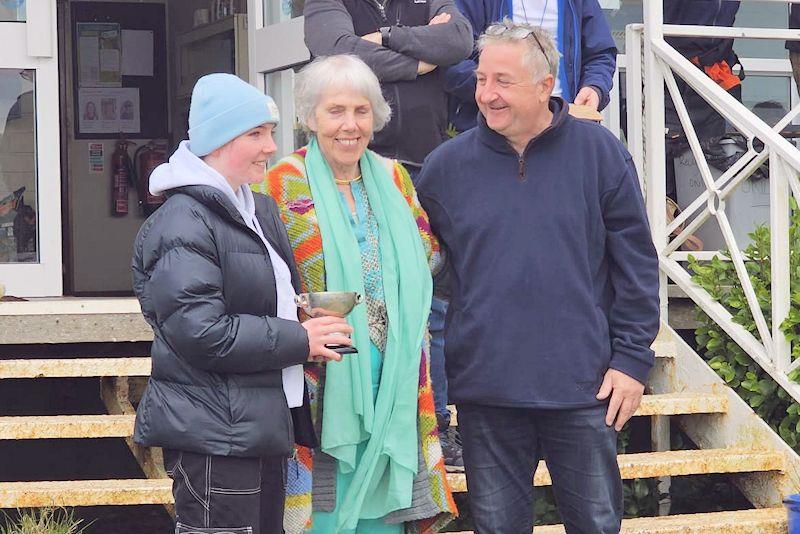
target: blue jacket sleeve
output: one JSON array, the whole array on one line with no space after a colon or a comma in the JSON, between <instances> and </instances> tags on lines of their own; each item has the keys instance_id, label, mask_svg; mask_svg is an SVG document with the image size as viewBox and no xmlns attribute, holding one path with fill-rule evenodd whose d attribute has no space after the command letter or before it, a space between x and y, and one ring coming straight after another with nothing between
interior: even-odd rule
<instances>
[{"instance_id":1,"label":"blue jacket sleeve","mask_svg":"<svg viewBox=\"0 0 800 534\"><path fill-rule=\"evenodd\" d=\"M471 26L472 32L473 50L469 57L447 69L444 76L444 90L461 101L474 101L476 83L475 70L477 66L478 54L475 44L478 38L485 30L488 25L485 2L470 0L456 0L456 5Z\"/></svg>"},{"instance_id":2,"label":"blue jacket sleeve","mask_svg":"<svg viewBox=\"0 0 800 534\"><path fill-rule=\"evenodd\" d=\"M475 70L477 66L477 60L470 58L462 61L451 67L446 70L444 78L444 88L446 92L454 96L460 101L469 101L475 99L476 81Z\"/></svg>"},{"instance_id":3,"label":"blue jacket sleeve","mask_svg":"<svg viewBox=\"0 0 800 534\"><path fill-rule=\"evenodd\" d=\"M642 383L646 381L649 370L654 364L654 354L650 346L658 333L659 325L659 289L658 259L653 245L636 171L631 158L627 155L622 178L616 186L602 195L601 204L606 231L606 246L609 257L609 270L613 294L610 310L608 314L612 351L610 367L620 371Z\"/></svg>"},{"instance_id":4,"label":"blue jacket sleeve","mask_svg":"<svg viewBox=\"0 0 800 534\"><path fill-rule=\"evenodd\" d=\"M581 74L577 90L589 86L596 87L600 92L600 110L604 109L609 103L616 63L617 49L605 18L597 0L583 0L583 7L581 25Z\"/></svg>"}]
</instances>

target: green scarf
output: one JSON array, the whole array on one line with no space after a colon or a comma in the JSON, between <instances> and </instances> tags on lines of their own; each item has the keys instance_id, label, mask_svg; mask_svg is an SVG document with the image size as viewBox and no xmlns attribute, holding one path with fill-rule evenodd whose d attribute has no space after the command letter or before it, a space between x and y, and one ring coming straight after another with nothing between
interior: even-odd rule
<instances>
[{"instance_id":1,"label":"green scarf","mask_svg":"<svg viewBox=\"0 0 800 534\"><path fill-rule=\"evenodd\" d=\"M338 460L341 472L354 473L353 481L340 504L339 529L355 529L359 519L375 519L411 505L413 479L418 467L417 396L421 347L432 295L432 282L425 252L416 223L408 206L379 157L368 150L360 159L360 169L370 205L378 224L380 238L381 268L389 326L380 386L374 405L371 381L370 340L365 305L358 305L347 317L354 329L353 340L359 354L344 355L342 361L327 363L321 442L322 450ZM322 240L327 290L364 292L360 249L329 166L322 155L316 139L311 139L305 161ZM357 463L357 446L365 441L364 453Z\"/></svg>"}]
</instances>

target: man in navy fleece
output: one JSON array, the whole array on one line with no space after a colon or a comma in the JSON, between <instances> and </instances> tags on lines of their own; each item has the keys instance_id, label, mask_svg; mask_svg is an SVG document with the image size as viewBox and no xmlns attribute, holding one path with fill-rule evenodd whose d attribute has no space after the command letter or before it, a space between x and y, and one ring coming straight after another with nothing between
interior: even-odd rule
<instances>
[{"instance_id":1,"label":"man in navy fleece","mask_svg":"<svg viewBox=\"0 0 800 534\"><path fill-rule=\"evenodd\" d=\"M457 404L471 510L476 532L486 534L530 534L533 523L532 475L540 457L546 459L559 509L568 533L618 533L622 514L621 482L616 459L617 433L637 409L654 356L650 346L658 331L658 269L634 164L624 146L601 125L569 116L565 100L551 96L559 58L552 38L538 27L506 21L489 27L479 41L476 99L480 108L479 125L436 148L426 160L417 185L418 195L449 258L451 301L444 335L450 399Z\"/></svg>"}]
</instances>

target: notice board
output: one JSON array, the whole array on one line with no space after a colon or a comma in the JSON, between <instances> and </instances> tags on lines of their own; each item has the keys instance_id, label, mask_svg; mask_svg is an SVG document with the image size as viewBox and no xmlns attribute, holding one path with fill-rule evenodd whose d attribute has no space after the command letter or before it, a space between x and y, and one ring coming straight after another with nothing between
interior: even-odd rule
<instances>
[{"instance_id":1,"label":"notice board","mask_svg":"<svg viewBox=\"0 0 800 534\"><path fill-rule=\"evenodd\" d=\"M72 2L70 6L73 59L73 104L75 112L74 133L76 139L114 139L123 137L127 139L168 138L168 80L166 50L166 20L165 5L135 2Z\"/></svg>"}]
</instances>

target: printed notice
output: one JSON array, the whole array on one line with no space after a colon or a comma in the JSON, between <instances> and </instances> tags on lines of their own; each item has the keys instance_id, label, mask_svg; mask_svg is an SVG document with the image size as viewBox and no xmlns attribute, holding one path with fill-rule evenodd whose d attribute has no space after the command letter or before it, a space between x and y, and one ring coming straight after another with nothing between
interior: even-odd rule
<instances>
[{"instance_id":1,"label":"printed notice","mask_svg":"<svg viewBox=\"0 0 800 534\"><path fill-rule=\"evenodd\" d=\"M140 123L140 101L139 88L83 88L79 89L78 108L79 134L102 133L139 133L141 128Z\"/></svg>"},{"instance_id":2,"label":"printed notice","mask_svg":"<svg viewBox=\"0 0 800 534\"><path fill-rule=\"evenodd\" d=\"M121 87L122 83L121 63L122 47L120 25L116 23L77 23L78 59L79 87Z\"/></svg>"}]
</instances>

